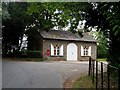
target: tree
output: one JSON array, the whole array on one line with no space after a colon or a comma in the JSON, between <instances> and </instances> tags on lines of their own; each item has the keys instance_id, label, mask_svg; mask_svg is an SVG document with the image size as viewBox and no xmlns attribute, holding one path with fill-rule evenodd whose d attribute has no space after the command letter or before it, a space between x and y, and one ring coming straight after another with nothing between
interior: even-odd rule
<instances>
[{"instance_id":1,"label":"tree","mask_svg":"<svg viewBox=\"0 0 120 90\"><path fill-rule=\"evenodd\" d=\"M20 3L16 3L8 4L8 11L12 19L3 20L3 25L5 26L3 29L3 48L10 46L10 47L14 45L18 46L18 38L23 35L23 32L26 27L26 34L29 36L28 30L29 32L34 31L30 28L34 27L36 31L36 33L39 29L48 31L49 29L54 27L56 26L62 29L63 28L69 25L69 30L74 33L78 32L80 35L82 32L89 31L91 30L87 28L91 27L92 28L97 27L97 31L98 31L102 32L107 40L108 50L108 60L113 63L116 67L117 66L120 64L120 51L119 53L120 47L119 48L120 44L120 22L120 3L116 2L117 3L110 3L112 2L107 3L103 2L95 3L90 3L84 2L86 3L76 2L55 2L47 3L39 2L36 2L27 4ZM85 29L83 30L79 29L79 31L77 28L82 20L86 20L85 27ZM4 34L4 32L12 32L12 31L16 33L8 34ZM20 29L18 29L19 33L15 30L18 27L20 27ZM17 8L12 8L15 7ZM24 5L24 9L23 7ZM26 12L27 10L27 14Z\"/></svg>"},{"instance_id":2,"label":"tree","mask_svg":"<svg viewBox=\"0 0 120 90\"><path fill-rule=\"evenodd\" d=\"M39 26L39 28L45 30L49 30L51 28L55 27L55 26L63 28L64 27L68 26L69 23L70 25L69 30L73 32L74 34L76 31L76 29L79 24L79 21L82 20L83 16L82 18L83 11L84 11L93 5L89 4L90 3L83 3L77 2L79 3L73 2L74 3L68 2L59 2L43 3L38 3L34 2L36 3L30 3L30 6L28 8L28 13L33 16L34 20L33 24L34 23L37 26Z\"/></svg>"},{"instance_id":3,"label":"tree","mask_svg":"<svg viewBox=\"0 0 120 90\"><path fill-rule=\"evenodd\" d=\"M108 44L107 41L106 37L104 36L103 32L98 31L100 32L94 31L90 31L90 33L97 41L97 58L107 58L108 49L107 44Z\"/></svg>"},{"instance_id":4,"label":"tree","mask_svg":"<svg viewBox=\"0 0 120 90\"><path fill-rule=\"evenodd\" d=\"M45 18L46 17L48 17L45 15L48 15L50 22L52 22L53 26L57 25L58 26L63 26L63 27L67 26L68 23L70 23L70 28L68 29L74 33L76 33L76 29L79 24L79 21L82 20L86 20L85 27L85 28L94 27L92 28L97 27L97 31L98 31L102 32L107 40L109 50L108 60L110 61L117 66L120 64L120 52L119 54L120 46L119 48L120 40L120 29L119 31L120 25L119 26L120 18L120 12L119 14L120 8L120 3L110 3L112 2L106 3L79 3L81 2L67 3L64 2L60 3L41 3L39 6L39 3L35 3L30 6L32 13L33 16L34 14L37 18L42 17L38 15L42 13L39 7L44 7L44 11L43 9L44 14L43 14L45 17L44 16L45 21L47 18ZM59 11L58 13L54 13L56 9L58 11ZM35 9L34 11L31 7L34 7ZM91 31L89 30L87 29L87 31ZM53 20L54 20L56 21L52 21ZM41 5L43 6L40 6Z\"/></svg>"},{"instance_id":5,"label":"tree","mask_svg":"<svg viewBox=\"0 0 120 90\"><path fill-rule=\"evenodd\" d=\"M81 17L81 13L79 9L76 9L78 6L82 8L81 9L81 11L84 7L81 7L81 6L83 6L83 4L79 3L66 3L64 2L60 3L62 2L57 3L53 2L46 3L42 3L38 2L40 3L33 2L35 3L30 3L29 8L28 6L28 10L27 12L29 17L31 17L30 22L31 23L27 23L27 25L28 29L27 29L26 33L28 37L28 48L29 50L33 50L33 49L35 43L33 43L35 39L37 39L33 33L31 35L30 33L32 32L37 33L37 30L43 30L48 31L53 28L56 27L58 27L61 31L62 29L62 28L66 27L70 22L71 24L71 26L69 30L73 32L74 33L76 33L75 27L76 29L79 23L79 21ZM84 3L84 5L88 5L85 3ZM33 27L34 29L34 30L32 29ZM82 33L80 32L79 32L80 34ZM38 46L40 46L39 44Z\"/></svg>"},{"instance_id":6,"label":"tree","mask_svg":"<svg viewBox=\"0 0 120 90\"><path fill-rule=\"evenodd\" d=\"M99 31L103 32L103 33L107 39L108 43L108 48L109 48L108 52L109 56L108 54L108 59L111 63L112 64L116 66L119 66L120 64L120 51L119 53L120 47L119 48L120 44L120 29L119 31L120 27L120 12L119 14L120 8L120 3L118 2L113 3L109 2L110 3L91 3L94 5L94 9L93 7L89 12L89 10L84 14L85 16L86 22L87 20L86 25L86 27L91 27L89 26L95 27L96 25L98 29L96 30Z\"/></svg>"},{"instance_id":7,"label":"tree","mask_svg":"<svg viewBox=\"0 0 120 90\"><path fill-rule=\"evenodd\" d=\"M8 3L3 3L2 6L3 11L1 12L3 12L2 21L2 35L3 39L2 40L2 44L3 52L5 51L7 54L9 50L10 53L11 51L12 50L19 50L20 48L19 43L19 39L22 40L26 25L25 24L26 16L27 18L26 12L28 4L24 2L25 3L10 2Z\"/></svg>"},{"instance_id":8,"label":"tree","mask_svg":"<svg viewBox=\"0 0 120 90\"><path fill-rule=\"evenodd\" d=\"M97 33L99 34L97 39L98 41L97 50L98 50L97 54L98 52L97 57L100 58L107 58L107 51L108 53L107 48L108 50L107 45L107 41L104 35L100 32Z\"/></svg>"}]
</instances>

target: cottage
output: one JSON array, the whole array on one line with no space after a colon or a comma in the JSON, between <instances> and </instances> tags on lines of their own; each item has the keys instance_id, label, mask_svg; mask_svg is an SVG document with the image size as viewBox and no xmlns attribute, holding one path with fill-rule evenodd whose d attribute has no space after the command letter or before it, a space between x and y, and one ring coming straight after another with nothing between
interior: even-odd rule
<instances>
[{"instance_id":1,"label":"cottage","mask_svg":"<svg viewBox=\"0 0 120 90\"><path fill-rule=\"evenodd\" d=\"M46 57L50 59L51 60L59 60L76 61L81 61L88 60L89 57L93 57L91 58L96 59L96 40L91 36L87 33L83 33L83 37L81 37L77 34L75 34L71 32L67 31L53 30L49 30L48 32L44 31L40 31L40 36L41 38L40 43L43 58L44 57Z\"/></svg>"}]
</instances>

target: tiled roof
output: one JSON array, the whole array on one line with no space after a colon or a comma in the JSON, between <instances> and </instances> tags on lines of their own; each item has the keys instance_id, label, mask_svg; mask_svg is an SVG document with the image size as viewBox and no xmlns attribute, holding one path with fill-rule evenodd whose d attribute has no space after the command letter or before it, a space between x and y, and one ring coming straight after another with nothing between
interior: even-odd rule
<instances>
[{"instance_id":1,"label":"tiled roof","mask_svg":"<svg viewBox=\"0 0 120 90\"><path fill-rule=\"evenodd\" d=\"M96 42L96 41L92 36L87 33L83 33L83 37L80 37L77 33L75 34L69 31L55 30L50 30L47 32L43 30L41 31L40 32L40 33L43 38L50 39L54 39L67 40L72 40L79 41L83 41Z\"/></svg>"}]
</instances>

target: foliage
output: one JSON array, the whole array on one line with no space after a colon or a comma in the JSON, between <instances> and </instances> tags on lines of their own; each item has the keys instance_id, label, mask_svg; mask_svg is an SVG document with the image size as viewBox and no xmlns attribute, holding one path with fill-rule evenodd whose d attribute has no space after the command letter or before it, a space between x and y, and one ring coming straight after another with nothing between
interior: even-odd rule
<instances>
[{"instance_id":1,"label":"foliage","mask_svg":"<svg viewBox=\"0 0 120 90\"><path fill-rule=\"evenodd\" d=\"M2 11L1 14L0 14L3 19L3 20L11 18L10 17L8 10L8 3L2 3L4 4L0 4L2 5L1 10Z\"/></svg>"},{"instance_id":2,"label":"foliage","mask_svg":"<svg viewBox=\"0 0 120 90\"><path fill-rule=\"evenodd\" d=\"M99 32L93 31L91 31L90 33L95 39L96 37L97 43L97 58L107 58L107 54L108 50L107 45L107 39L104 35L103 32L97 31Z\"/></svg>"},{"instance_id":3,"label":"foliage","mask_svg":"<svg viewBox=\"0 0 120 90\"><path fill-rule=\"evenodd\" d=\"M25 22L27 15L25 14L27 9L27 6L28 4L24 2L22 3L12 2L8 2L10 3L2 3L3 14L2 19L2 38L3 36L2 43L2 47L3 51L7 52L5 53L11 52L12 48L14 50L12 51L19 50L21 46L20 44L19 46L19 40L22 40L25 29L26 25L25 27ZM8 13L5 13L6 12Z\"/></svg>"},{"instance_id":4,"label":"foliage","mask_svg":"<svg viewBox=\"0 0 120 90\"><path fill-rule=\"evenodd\" d=\"M32 50L34 51L28 51L30 50L24 51L23 50L21 51L8 52L8 54L7 54L3 52L2 56L5 57L3 56L7 57L11 57L22 58L42 58L42 56L41 51L36 51Z\"/></svg>"},{"instance_id":5,"label":"foliage","mask_svg":"<svg viewBox=\"0 0 120 90\"><path fill-rule=\"evenodd\" d=\"M115 64L113 65L118 66L120 63L120 51L119 53L120 47L119 48L120 44L120 29L119 31L120 27L120 12L119 14L120 8L120 3L118 2L110 3L112 2L106 3L104 2L100 3L93 3L94 6L97 6L95 7L90 11L89 9L84 16L87 18L85 18L87 22L86 23L86 27L92 26L93 27L97 26L98 29L96 30L103 32L103 33L107 39L108 41L108 49L109 47L108 54L108 60L112 62L111 64Z\"/></svg>"},{"instance_id":6,"label":"foliage","mask_svg":"<svg viewBox=\"0 0 120 90\"><path fill-rule=\"evenodd\" d=\"M99 36L97 40L98 40L97 51L98 49L97 53L99 54L97 54L98 56L96 57L101 58L106 58L107 56L107 41L104 35L100 35L99 33Z\"/></svg>"},{"instance_id":7,"label":"foliage","mask_svg":"<svg viewBox=\"0 0 120 90\"><path fill-rule=\"evenodd\" d=\"M39 13L38 15L41 13L39 7L43 7L46 8L44 12L45 13L50 13L48 14L42 15L46 16L44 15L50 15L52 19L50 20L55 20L55 23L52 23L54 27L55 25L64 27L67 26L68 23L70 23L70 28L68 29L74 33L76 33L76 29L79 24L79 21L82 20L86 20L85 27L85 28L92 27L97 27L97 31L98 31L102 32L107 40L108 45L107 48L109 49L108 52L108 60L112 62L115 66L116 63L118 65L120 62L120 51L119 53L120 47L119 48L120 40L120 22L120 12L119 14L120 8L120 3L114 2L116 3L110 3L112 2L106 3L107 2L91 3L83 3L77 2L72 3L61 2L57 3L40 3L40 5L37 3L36 2L34 6L32 3L32 7L36 8L34 11L33 9L31 10L35 12L34 13ZM58 10L60 12L58 13L52 13L56 11L54 10ZM101 46L104 48L100 50L102 50L106 48L106 46ZM106 43L106 41L102 41L102 43ZM33 12L31 13L34 15ZM37 16L38 19L39 16ZM103 39L105 38L100 38Z\"/></svg>"},{"instance_id":8,"label":"foliage","mask_svg":"<svg viewBox=\"0 0 120 90\"><path fill-rule=\"evenodd\" d=\"M37 30L38 29L32 28L28 28L30 29L26 31L25 34L26 34L28 38L27 37L28 43L27 42L28 45L27 50L40 51L42 46L41 47L40 41L41 43L40 39L41 41L39 33Z\"/></svg>"},{"instance_id":9,"label":"foliage","mask_svg":"<svg viewBox=\"0 0 120 90\"><path fill-rule=\"evenodd\" d=\"M19 51L15 53L15 57L19 57L28 58L42 58L42 56L41 51Z\"/></svg>"},{"instance_id":10,"label":"foliage","mask_svg":"<svg viewBox=\"0 0 120 90\"><path fill-rule=\"evenodd\" d=\"M3 34L3 49L8 50L12 50L10 49L14 46L18 47L18 51L20 46L18 45L19 39L20 36L22 40L23 33L25 32L25 28L27 30L26 34L29 36L30 36L34 37L34 33L32 36L32 34L28 35L29 33L27 32L31 32L34 31L30 28L34 28L36 30L35 33L39 30L45 30L47 31L54 27L58 27L58 29L62 29L68 26L69 26L69 30L74 33L79 32L79 34L86 31L91 31L87 28L92 27L97 27L97 31L98 31L102 32L107 40L108 56L108 60L112 62L114 65L118 66L119 63L120 65L120 51L119 53L120 47L120 21L120 2L107 2L93 2L95 3L85 2L48 2L50 3L44 2L39 2L25 3L19 2L21 3L14 3L16 2L13 3L3 4L3 8L4 12L3 17L3 26L4 26L2 30ZM80 23L78 22L84 20L86 20L85 26L85 30L77 29ZM34 41L34 38L32 38L31 41ZM101 40L103 42L101 43L106 43L106 40L105 42ZM104 47L101 51L106 48ZM83 25L83 23L80 24ZM102 47L104 46L99 46Z\"/></svg>"},{"instance_id":11,"label":"foliage","mask_svg":"<svg viewBox=\"0 0 120 90\"><path fill-rule=\"evenodd\" d=\"M47 31L51 28L55 27L56 26L60 28L58 29L62 29L64 27L68 26L69 22L70 24L70 28L68 29L74 33L75 33L76 29L79 24L79 22L82 18L82 13L81 11L85 10L85 9L90 7L90 4L86 3L82 3L78 2L79 3L73 2L74 3L68 2L56 2L42 3L38 3L34 2L36 3L30 3L30 7L28 9L28 13L33 16L38 23L35 22L36 26L40 26L38 27L43 30L47 30Z\"/></svg>"},{"instance_id":12,"label":"foliage","mask_svg":"<svg viewBox=\"0 0 120 90\"><path fill-rule=\"evenodd\" d=\"M67 23L71 23L71 25L70 30L74 33L76 33L75 28L78 26L80 18L81 18L81 14L80 10L84 9L84 5L88 6L87 5L86 3L80 4L82 3L75 3L59 2L44 3L36 2L29 3L25 2L10 2L6 3L6 2L2 4L3 13L2 22L3 29L2 27L3 43L3 50L5 53L12 52L11 50L13 49L13 53L16 50L20 50L21 45L24 33L28 36L28 48L29 50L33 50L33 44L35 44L34 41L37 42L39 42L35 40L38 40L38 35L39 34L35 35L38 31L39 30L45 30L47 31L56 26L57 28L58 26L60 30L63 27L65 27L69 24ZM19 39L21 42L21 43L19 43ZM80 32L79 32L80 34L82 33ZM39 44L36 45L39 46ZM80 13L77 13L78 12Z\"/></svg>"}]
</instances>

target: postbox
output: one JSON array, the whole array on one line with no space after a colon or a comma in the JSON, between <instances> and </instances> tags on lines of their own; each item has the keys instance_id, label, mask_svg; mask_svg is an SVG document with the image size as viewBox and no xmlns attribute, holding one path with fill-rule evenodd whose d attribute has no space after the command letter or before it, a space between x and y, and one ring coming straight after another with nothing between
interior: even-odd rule
<instances>
[{"instance_id":1,"label":"postbox","mask_svg":"<svg viewBox=\"0 0 120 90\"><path fill-rule=\"evenodd\" d=\"M48 48L47 50L47 54L49 57L50 53L50 50Z\"/></svg>"}]
</instances>

